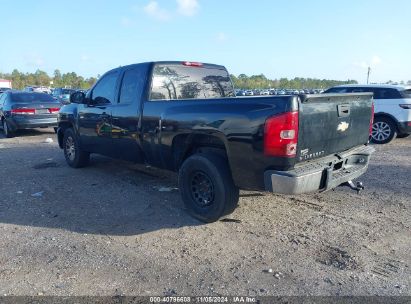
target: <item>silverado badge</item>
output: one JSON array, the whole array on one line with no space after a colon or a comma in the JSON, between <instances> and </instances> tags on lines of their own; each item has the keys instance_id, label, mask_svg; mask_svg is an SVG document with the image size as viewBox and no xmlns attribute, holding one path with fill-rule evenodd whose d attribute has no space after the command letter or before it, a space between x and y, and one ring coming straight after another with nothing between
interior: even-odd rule
<instances>
[{"instance_id":1,"label":"silverado badge","mask_svg":"<svg viewBox=\"0 0 411 304\"><path fill-rule=\"evenodd\" d=\"M337 131L339 131L343 132L347 130L349 126L349 123L348 123L344 121L340 123L337 128Z\"/></svg>"}]
</instances>

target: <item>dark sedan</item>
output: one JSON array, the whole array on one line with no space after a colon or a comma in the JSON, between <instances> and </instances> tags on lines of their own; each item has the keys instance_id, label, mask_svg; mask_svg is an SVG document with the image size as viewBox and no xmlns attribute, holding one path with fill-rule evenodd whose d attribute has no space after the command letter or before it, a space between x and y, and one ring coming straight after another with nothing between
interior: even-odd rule
<instances>
[{"instance_id":1,"label":"dark sedan","mask_svg":"<svg viewBox=\"0 0 411 304\"><path fill-rule=\"evenodd\" d=\"M11 91L7 91L0 95L0 114L1 126L6 137L12 137L15 132L19 129L32 128L36 128L57 127L57 118L61 105L61 104L48 94L42 93L27 92Z\"/></svg>"}]
</instances>

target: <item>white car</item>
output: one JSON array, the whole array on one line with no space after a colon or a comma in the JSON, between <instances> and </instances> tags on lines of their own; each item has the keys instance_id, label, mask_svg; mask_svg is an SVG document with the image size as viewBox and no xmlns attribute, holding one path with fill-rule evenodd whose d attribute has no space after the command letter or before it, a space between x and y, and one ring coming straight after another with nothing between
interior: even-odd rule
<instances>
[{"instance_id":1,"label":"white car","mask_svg":"<svg viewBox=\"0 0 411 304\"><path fill-rule=\"evenodd\" d=\"M411 133L411 86L385 85L374 84L370 85L347 85L337 86L324 91L324 93L347 93L370 92L374 93L374 122L372 128L372 142L379 144L384 144L389 142L398 137L400 138L409 136Z\"/></svg>"}]
</instances>

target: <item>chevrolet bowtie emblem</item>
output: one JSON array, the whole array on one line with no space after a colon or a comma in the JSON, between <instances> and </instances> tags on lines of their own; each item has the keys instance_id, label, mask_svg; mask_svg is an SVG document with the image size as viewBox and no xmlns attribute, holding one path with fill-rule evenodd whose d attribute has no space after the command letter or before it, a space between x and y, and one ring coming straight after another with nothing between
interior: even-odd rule
<instances>
[{"instance_id":1,"label":"chevrolet bowtie emblem","mask_svg":"<svg viewBox=\"0 0 411 304\"><path fill-rule=\"evenodd\" d=\"M343 122L340 123L337 128L337 131L339 131L343 132L347 130L349 126L349 123L343 121Z\"/></svg>"}]
</instances>

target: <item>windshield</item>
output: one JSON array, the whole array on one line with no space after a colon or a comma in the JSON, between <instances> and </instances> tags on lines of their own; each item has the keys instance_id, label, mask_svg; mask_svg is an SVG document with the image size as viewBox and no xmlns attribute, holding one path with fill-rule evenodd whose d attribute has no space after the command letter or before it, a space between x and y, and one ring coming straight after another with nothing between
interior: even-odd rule
<instances>
[{"instance_id":1,"label":"windshield","mask_svg":"<svg viewBox=\"0 0 411 304\"><path fill-rule=\"evenodd\" d=\"M10 96L13 98L11 98L13 102L22 102L26 103L33 102L48 102L59 103L53 99L53 97L47 94L41 93L15 93Z\"/></svg>"}]
</instances>

